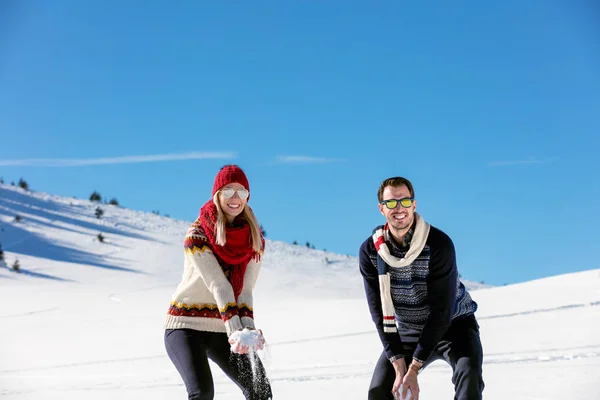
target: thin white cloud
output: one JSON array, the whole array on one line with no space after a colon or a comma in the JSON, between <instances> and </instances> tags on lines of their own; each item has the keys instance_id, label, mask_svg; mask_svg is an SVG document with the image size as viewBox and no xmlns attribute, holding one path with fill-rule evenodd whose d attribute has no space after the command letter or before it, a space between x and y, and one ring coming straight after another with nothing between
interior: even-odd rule
<instances>
[{"instance_id":1,"label":"thin white cloud","mask_svg":"<svg viewBox=\"0 0 600 400\"><path fill-rule=\"evenodd\" d=\"M296 164L306 164L327 163L343 161L343 159L329 158L324 157L302 156L277 156L275 160L279 163Z\"/></svg>"},{"instance_id":2,"label":"thin white cloud","mask_svg":"<svg viewBox=\"0 0 600 400\"><path fill-rule=\"evenodd\" d=\"M0 166L18 166L41 167L71 167L90 166L120 164L127 164L184 160L203 159L232 159L237 157L236 153L228 152L189 152L185 153L177 153L149 155L112 157L102 158L70 159L32 159L10 160L0 160Z\"/></svg>"},{"instance_id":3,"label":"thin white cloud","mask_svg":"<svg viewBox=\"0 0 600 400\"><path fill-rule=\"evenodd\" d=\"M488 166L508 166L521 165L542 164L546 164L551 162L551 160L541 160L535 158L535 157L531 157L527 159L518 160L502 161L498 161L490 162L489 161Z\"/></svg>"}]
</instances>

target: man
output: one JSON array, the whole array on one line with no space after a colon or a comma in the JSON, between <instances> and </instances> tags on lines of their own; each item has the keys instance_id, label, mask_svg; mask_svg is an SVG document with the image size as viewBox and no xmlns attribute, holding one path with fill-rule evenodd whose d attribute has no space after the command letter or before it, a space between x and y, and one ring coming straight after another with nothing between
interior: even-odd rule
<instances>
[{"instance_id":1,"label":"man","mask_svg":"<svg viewBox=\"0 0 600 400\"><path fill-rule=\"evenodd\" d=\"M479 333L479 327L474 314L478 307L459 280L453 242L445 233L428 224L416 211L416 202L411 181L401 177L393 177L382 182L378 190L379 210L386 220L385 225L377 227L372 235L361 246L359 255L360 269L363 279L369 308L383 346L383 351L376 365L369 389L368 400L405 398L410 390L412 400L418 400L419 387L417 378L419 371L434 360L443 359L453 368L452 381L455 388L455 400L481 400L484 386L482 375L482 363L483 353Z\"/></svg>"}]
</instances>

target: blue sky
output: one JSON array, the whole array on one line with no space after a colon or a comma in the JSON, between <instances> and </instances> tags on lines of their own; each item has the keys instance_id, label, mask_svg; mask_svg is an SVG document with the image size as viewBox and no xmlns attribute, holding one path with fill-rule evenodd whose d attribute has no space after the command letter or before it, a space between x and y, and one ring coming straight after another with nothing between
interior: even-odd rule
<instances>
[{"instance_id":1,"label":"blue sky","mask_svg":"<svg viewBox=\"0 0 600 400\"><path fill-rule=\"evenodd\" d=\"M593 0L568 2L555 0L450 3L339 1L232 2L200 1L160 2L133 1L11 1L0 5L0 174L7 183L24 177L34 190L87 199L94 189L130 208L159 212L192 221L210 194L214 175L224 163L238 163L249 175L252 193L251 204L271 240L314 244L315 248L353 255L374 227L384 221L377 209L376 191L383 178L400 175L413 180L420 214L454 239L460 272L465 278L499 285L600 266L596 252L600 240L597 175L600 170L600 25L596 24L600 9Z\"/></svg>"}]
</instances>

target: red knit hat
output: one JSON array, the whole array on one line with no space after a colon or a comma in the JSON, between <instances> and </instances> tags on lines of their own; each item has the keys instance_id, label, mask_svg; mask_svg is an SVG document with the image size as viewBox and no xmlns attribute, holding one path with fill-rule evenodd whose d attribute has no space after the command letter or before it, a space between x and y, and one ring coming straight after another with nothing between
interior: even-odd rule
<instances>
[{"instance_id":1,"label":"red knit hat","mask_svg":"<svg viewBox=\"0 0 600 400\"><path fill-rule=\"evenodd\" d=\"M242 185L250 192L249 185L247 178L245 174L239 166L235 165L226 165L219 171L215 178L213 186L212 195L214 198L215 193L226 185L232 183L238 183Z\"/></svg>"}]
</instances>

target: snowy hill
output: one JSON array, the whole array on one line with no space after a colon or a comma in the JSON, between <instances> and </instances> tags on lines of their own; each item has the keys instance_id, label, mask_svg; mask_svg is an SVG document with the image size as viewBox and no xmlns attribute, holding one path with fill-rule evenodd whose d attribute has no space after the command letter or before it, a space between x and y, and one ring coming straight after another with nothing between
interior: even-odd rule
<instances>
[{"instance_id":1,"label":"snowy hill","mask_svg":"<svg viewBox=\"0 0 600 400\"><path fill-rule=\"evenodd\" d=\"M0 266L0 399L88 399L185 398L185 389L165 353L162 341L162 324L171 295L181 276L183 259L182 241L189 223L129 209L24 190L0 184L0 238L9 267L18 257L21 267L20 274ZM367 310L356 258L268 240L263 266L256 290L256 320L271 347L264 357L277 399L329 398L364 399L380 346ZM600 371L600 269L501 287L489 287L465 281L480 306L478 313L485 353L484 374L487 399L588 399L600 392L597 376ZM421 375L421 400L453 397L449 366L435 362ZM217 399L241 399L238 389L214 367ZM100 219L94 215L97 206L105 211Z\"/></svg>"}]
</instances>

